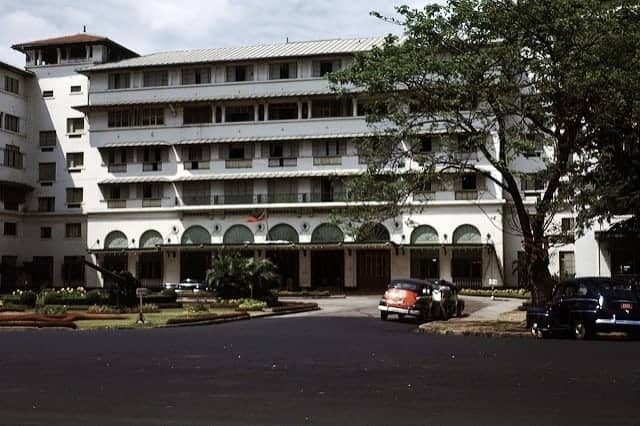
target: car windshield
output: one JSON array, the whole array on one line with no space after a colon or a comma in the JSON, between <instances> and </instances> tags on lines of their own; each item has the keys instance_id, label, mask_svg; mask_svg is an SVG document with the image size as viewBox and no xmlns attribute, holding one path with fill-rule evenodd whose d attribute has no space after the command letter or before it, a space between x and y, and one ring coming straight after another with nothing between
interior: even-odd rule
<instances>
[{"instance_id":1,"label":"car windshield","mask_svg":"<svg viewBox=\"0 0 640 426\"><path fill-rule=\"evenodd\" d=\"M389 286L390 289L396 289L405 290L418 291L418 286L416 283L408 282L404 282L400 281L402 282L392 282Z\"/></svg>"}]
</instances>

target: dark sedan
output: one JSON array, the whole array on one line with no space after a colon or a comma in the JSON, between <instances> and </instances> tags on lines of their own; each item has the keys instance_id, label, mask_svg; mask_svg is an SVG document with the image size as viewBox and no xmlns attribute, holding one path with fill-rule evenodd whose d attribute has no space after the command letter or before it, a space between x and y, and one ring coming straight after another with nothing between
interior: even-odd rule
<instances>
[{"instance_id":1,"label":"dark sedan","mask_svg":"<svg viewBox=\"0 0 640 426\"><path fill-rule=\"evenodd\" d=\"M576 339L588 338L598 332L604 332L623 331L637 338L640 332L640 308L638 304L638 291L631 283L609 278L594 277L590 278L579 278L562 282L555 287L551 301L545 308L529 308L527 315L527 324L533 334L539 338L555 332L567 332Z\"/></svg>"}]
</instances>

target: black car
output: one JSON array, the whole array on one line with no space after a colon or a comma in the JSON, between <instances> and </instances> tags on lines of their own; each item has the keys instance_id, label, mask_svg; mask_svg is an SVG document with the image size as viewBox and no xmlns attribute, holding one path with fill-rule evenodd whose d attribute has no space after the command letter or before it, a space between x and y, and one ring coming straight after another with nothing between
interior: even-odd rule
<instances>
[{"instance_id":1,"label":"black car","mask_svg":"<svg viewBox=\"0 0 640 426\"><path fill-rule=\"evenodd\" d=\"M579 278L562 282L555 287L551 301L545 308L529 308L527 315L527 325L536 337L544 337L551 333L558 332L568 333L576 339L588 338L598 332L605 332L622 331L636 337L640 334L640 308L637 288L632 283L609 278L593 277L591 278Z\"/></svg>"}]
</instances>

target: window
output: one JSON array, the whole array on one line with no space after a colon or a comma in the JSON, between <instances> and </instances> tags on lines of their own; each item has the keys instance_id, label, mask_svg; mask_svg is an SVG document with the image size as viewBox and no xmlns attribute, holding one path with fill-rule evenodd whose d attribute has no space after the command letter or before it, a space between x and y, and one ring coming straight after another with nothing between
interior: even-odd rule
<instances>
[{"instance_id":1,"label":"window","mask_svg":"<svg viewBox=\"0 0 640 426\"><path fill-rule=\"evenodd\" d=\"M561 251L559 254L559 271L561 279L567 279L575 277L575 255L573 251Z\"/></svg>"},{"instance_id":2,"label":"window","mask_svg":"<svg viewBox=\"0 0 640 426\"><path fill-rule=\"evenodd\" d=\"M81 229L81 223L67 223L65 226L65 237L68 238L81 238L82 234Z\"/></svg>"},{"instance_id":3,"label":"window","mask_svg":"<svg viewBox=\"0 0 640 426\"><path fill-rule=\"evenodd\" d=\"M108 171L112 173L125 172L127 171L128 153L133 157L133 151L128 151L124 149L113 149L108 151L107 157L107 161Z\"/></svg>"},{"instance_id":4,"label":"window","mask_svg":"<svg viewBox=\"0 0 640 426\"><path fill-rule=\"evenodd\" d=\"M542 134L530 133L525 133L520 136L531 146L523 153L527 157L536 156L540 156L544 150L544 137Z\"/></svg>"},{"instance_id":5,"label":"window","mask_svg":"<svg viewBox=\"0 0 640 426\"><path fill-rule=\"evenodd\" d=\"M575 218L562 218L561 221L561 232L564 234L570 234L574 232L575 226Z\"/></svg>"},{"instance_id":6,"label":"window","mask_svg":"<svg viewBox=\"0 0 640 426\"><path fill-rule=\"evenodd\" d=\"M53 212L55 209L55 198L53 197L39 197L38 200L38 211L41 212Z\"/></svg>"},{"instance_id":7,"label":"window","mask_svg":"<svg viewBox=\"0 0 640 426\"><path fill-rule=\"evenodd\" d=\"M341 60L323 60L319 61L312 61L312 77L322 77L329 73L340 69L341 65Z\"/></svg>"},{"instance_id":8,"label":"window","mask_svg":"<svg viewBox=\"0 0 640 426\"><path fill-rule=\"evenodd\" d=\"M275 103L269 105L269 120L277 120L298 119L298 103Z\"/></svg>"},{"instance_id":9,"label":"window","mask_svg":"<svg viewBox=\"0 0 640 426\"><path fill-rule=\"evenodd\" d=\"M236 66L228 66L226 69L226 81L230 82L253 81L253 65L238 65Z\"/></svg>"},{"instance_id":10,"label":"window","mask_svg":"<svg viewBox=\"0 0 640 426\"><path fill-rule=\"evenodd\" d=\"M84 164L84 154L81 152L78 152L74 153L68 153L67 156L67 168L70 169L75 169L82 168Z\"/></svg>"},{"instance_id":11,"label":"window","mask_svg":"<svg viewBox=\"0 0 640 426\"><path fill-rule=\"evenodd\" d=\"M68 53L69 51L68 56L69 60L74 60L85 59L87 53L85 47L81 45L74 45L69 48Z\"/></svg>"},{"instance_id":12,"label":"window","mask_svg":"<svg viewBox=\"0 0 640 426\"><path fill-rule=\"evenodd\" d=\"M328 157L341 156L346 154L346 142L339 140L329 140L325 141L315 141L313 144L313 157Z\"/></svg>"},{"instance_id":13,"label":"window","mask_svg":"<svg viewBox=\"0 0 640 426\"><path fill-rule=\"evenodd\" d=\"M183 124L189 124L212 123L212 111L211 106L207 105L202 106L184 107L183 112Z\"/></svg>"},{"instance_id":14,"label":"window","mask_svg":"<svg viewBox=\"0 0 640 426\"><path fill-rule=\"evenodd\" d=\"M56 130L52 131L40 131L39 136L39 145L41 149L52 148L56 146L57 139Z\"/></svg>"},{"instance_id":15,"label":"window","mask_svg":"<svg viewBox=\"0 0 640 426\"><path fill-rule=\"evenodd\" d=\"M351 100L346 98L344 99L331 99L313 100L311 110L312 118L344 117L352 116L353 110Z\"/></svg>"},{"instance_id":16,"label":"window","mask_svg":"<svg viewBox=\"0 0 640 426\"><path fill-rule=\"evenodd\" d=\"M521 177L521 189L526 192L531 191L539 191L544 190L545 184L544 180L539 176L535 173L531 173Z\"/></svg>"},{"instance_id":17,"label":"window","mask_svg":"<svg viewBox=\"0 0 640 426\"><path fill-rule=\"evenodd\" d=\"M429 153L433 152L434 146L434 137L429 135L422 135L419 137L419 141L416 148L416 152L419 153Z\"/></svg>"},{"instance_id":18,"label":"window","mask_svg":"<svg viewBox=\"0 0 640 426\"><path fill-rule=\"evenodd\" d=\"M153 147L147 147L143 149L143 171L157 171L161 170L162 166L162 153L161 149Z\"/></svg>"},{"instance_id":19,"label":"window","mask_svg":"<svg viewBox=\"0 0 640 426\"><path fill-rule=\"evenodd\" d=\"M17 224L14 222L4 222L4 235L7 236L16 236L17 234Z\"/></svg>"},{"instance_id":20,"label":"window","mask_svg":"<svg viewBox=\"0 0 640 426\"><path fill-rule=\"evenodd\" d=\"M42 97L45 98L52 98L54 95L54 91L52 90L46 90L42 92Z\"/></svg>"},{"instance_id":21,"label":"window","mask_svg":"<svg viewBox=\"0 0 640 426\"><path fill-rule=\"evenodd\" d=\"M83 200L83 188L66 188L66 203L69 208L75 208L80 207Z\"/></svg>"},{"instance_id":22,"label":"window","mask_svg":"<svg viewBox=\"0 0 640 426\"><path fill-rule=\"evenodd\" d=\"M192 68L188 69L182 69L181 76L181 84L184 85L203 84L207 84L211 83L211 73L210 68Z\"/></svg>"},{"instance_id":23,"label":"window","mask_svg":"<svg viewBox=\"0 0 640 426\"><path fill-rule=\"evenodd\" d=\"M4 90L10 92L17 94L19 94L19 80L8 76L5 76L4 81Z\"/></svg>"},{"instance_id":24,"label":"window","mask_svg":"<svg viewBox=\"0 0 640 426\"><path fill-rule=\"evenodd\" d=\"M51 239L52 237L52 228L48 226L44 227L40 227L40 238L43 239Z\"/></svg>"},{"instance_id":25,"label":"window","mask_svg":"<svg viewBox=\"0 0 640 426\"><path fill-rule=\"evenodd\" d=\"M462 176L461 181L461 186L462 190L468 190L473 191L477 190L477 175L473 174L468 174L470 175L466 175Z\"/></svg>"},{"instance_id":26,"label":"window","mask_svg":"<svg viewBox=\"0 0 640 426\"><path fill-rule=\"evenodd\" d=\"M51 163L39 163L39 181L49 182L56 180L56 163L55 162Z\"/></svg>"},{"instance_id":27,"label":"window","mask_svg":"<svg viewBox=\"0 0 640 426\"><path fill-rule=\"evenodd\" d=\"M20 127L19 126L19 117L6 113L4 115L4 126L5 130L11 131L14 132L18 132Z\"/></svg>"},{"instance_id":28,"label":"window","mask_svg":"<svg viewBox=\"0 0 640 426\"><path fill-rule=\"evenodd\" d=\"M83 256L65 256L64 261L62 267L62 274L63 284L73 285L80 284L84 284L84 269Z\"/></svg>"},{"instance_id":29,"label":"window","mask_svg":"<svg viewBox=\"0 0 640 426\"><path fill-rule=\"evenodd\" d=\"M245 152L244 145L240 144L233 144L229 146L229 154L228 159L234 160L235 159L245 159Z\"/></svg>"},{"instance_id":30,"label":"window","mask_svg":"<svg viewBox=\"0 0 640 426\"><path fill-rule=\"evenodd\" d=\"M138 109L116 110L108 112L108 127L124 127L147 126L153 126L164 125L164 108L140 108Z\"/></svg>"},{"instance_id":31,"label":"window","mask_svg":"<svg viewBox=\"0 0 640 426\"><path fill-rule=\"evenodd\" d=\"M130 73L113 73L108 75L108 89L123 89L130 88Z\"/></svg>"},{"instance_id":32,"label":"window","mask_svg":"<svg viewBox=\"0 0 640 426\"><path fill-rule=\"evenodd\" d=\"M70 87L70 93L80 93L81 91L81 86L79 85L73 85L71 86Z\"/></svg>"},{"instance_id":33,"label":"window","mask_svg":"<svg viewBox=\"0 0 640 426\"><path fill-rule=\"evenodd\" d=\"M269 80L284 79L293 79L297 78L297 63L293 62L287 63L277 63L269 65Z\"/></svg>"},{"instance_id":34,"label":"window","mask_svg":"<svg viewBox=\"0 0 640 426\"><path fill-rule=\"evenodd\" d=\"M145 71L143 74L143 87L151 87L164 86L168 86L168 70L161 70L159 71Z\"/></svg>"},{"instance_id":35,"label":"window","mask_svg":"<svg viewBox=\"0 0 640 426\"><path fill-rule=\"evenodd\" d=\"M4 209L7 210L18 211L20 204L25 204L25 195L19 188L15 187L8 186L4 186L0 191L0 200L4 200Z\"/></svg>"},{"instance_id":36,"label":"window","mask_svg":"<svg viewBox=\"0 0 640 426\"><path fill-rule=\"evenodd\" d=\"M20 151L18 146L14 145L6 145L4 152L4 165L11 168L22 169L23 167L23 155Z\"/></svg>"},{"instance_id":37,"label":"window","mask_svg":"<svg viewBox=\"0 0 640 426\"><path fill-rule=\"evenodd\" d=\"M253 105L248 105L244 106L225 106L225 122L234 122L253 121L255 120L254 107Z\"/></svg>"},{"instance_id":38,"label":"window","mask_svg":"<svg viewBox=\"0 0 640 426\"><path fill-rule=\"evenodd\" d=\"M68 118L67 121L67 133L70 134L79 134L83 133L84 129L84 118L80 117L81 118Z\"/></svg>"}]
</instances>

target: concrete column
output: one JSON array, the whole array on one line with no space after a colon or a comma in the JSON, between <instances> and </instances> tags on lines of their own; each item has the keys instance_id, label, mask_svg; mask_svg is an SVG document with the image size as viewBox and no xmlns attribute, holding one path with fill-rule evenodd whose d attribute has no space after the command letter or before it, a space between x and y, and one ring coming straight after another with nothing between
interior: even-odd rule
<instances>
[{"instance_id":1,"label":"concrete column","mask_svg":"<svg viewBox=\"0 0 640 426\"><path fill-rule=\"evenodd\" d=\"M298 114L298 120L301 120L303 118L302 115L302 102L300 101L297 102Z\"/></svg>"},{"instance_id":2,"label":"concrete column","mask_svg":"<svg viewBox=\"0 0 640 426\"><path fill-rule=\"evenodd\" d=\"M357 116L357 107L358 105L357 98L353 97L355 98L352 98L352 116Z\"/></svg>"},{"instance_id":3,"label":"concrete column","mask_svg":"<svg viewBox=\"0 0 640 426\"><path fill-rule=\"evenodd\" d=\"M265 102L264 107L264 121L268 121L269 119L269 106L268 102Z\"/></svg>"},{"instance_id":4,"label":"concrete column","mask_svg":"<svg viewBox=\"0 0 640 426\"><path fill-rule=\"evenodd\" d=\"M165 252L163 260L164 266L163 277L164 283L178 283L180 280L180 252L176 250L177 251L169 251Z\"/></svg>"},{"instance_id":5,"label":"concrete column","mask_svg":"<svg viewBox=\"0 0 640 426\"><path fill-rule=\"evenodd\" d=\"M355 250L345 249L344 252L344 278L345 288L354 288L357 286L356 281L356 273Z\"/></svg>"},{"instance_id":6,"label":"concrete column","mask_svg":"<svg viewBox=\"0 0 640 426\"><path fill-rule=\"evenodd\" d=\"M390 273L392 279L396 278L409 277L410 275L410 252L408 249L398 248L396 254L396 249L392 249L390 254L391 258Z\"/></svg>"},{"instance_id":7,"label":"concrete column","mask_svg":"<svg viewBox=\"0 0 640 426\"><path fill-rule=\"evenodd\" d=\"M314 117L312 117L312 101L310 100L308 100L308 117L306 117L310 119Z\"/></svg>"},{"instance_id":8,"label":"concrete column","mask_svg":"<svg viewBox=\"0 0 640 426\"><path fill-rule=\"evenodd\" d=\"M60 64L61 62L61 48L56 48L57 56L57 63Z\"/></svg>"},{"instance_id":9,"label":"concrete column","mask_svg":"<svg viewBox=\"0 0 640 426\"><path fill-rule=\"evenodd\" d=\"M88 61L90 57L90 46L86 45L88 46L85 46L85 57Z\"/></svg>"},{"instance_id":10,"label":"concrete column","mask_svg":"<svg viewBox=\"0 0 640 426\"><path fill-rule=\"evenodd\" d=\"M309 250L299 250L299 286L302 288L307 288L311 287L311 258Z\"/></svg>"},{"instance_id":11,"label":"concrete column","mask_svg":"<svg viewBox=\"0 0 640 426\"><path fill-rule=\"evenodd\" d=\"M452 262L452 251L451 247L442 247L439 251L440 278L448 281L452 281L451 260Z\"/></svg>"},{"instance_id":12,"label":"concrete column","mask_svg":"<svg viewBox=\"0 0 640 426\"><path fill-rule=\"evenodd\" d=\"M128 253L127 256L127 268L129 273L130 273L137 278L139 278L137 276L136 265L139 260L139 255L136 253Z\"/></svg>"},{"instance_id":13,"label":"concrete column","mask_svg":"<svg viewBox=\"0 0 640 426\"><path fill-rule=\"evenodd\" d=\"M257 102L254 106L254 121L259 121L259 105Z\"/></svg>"},{"instance_id":14,"label":"concrete column","mask_svg":"<svg viewBox=\"0 0 640 426\"><path fill-rule=\"evenodd\" d=\"M225 104L221 105L221 123L225 123L225 114L226 116Z\"/></svg>"}]
</instances>

